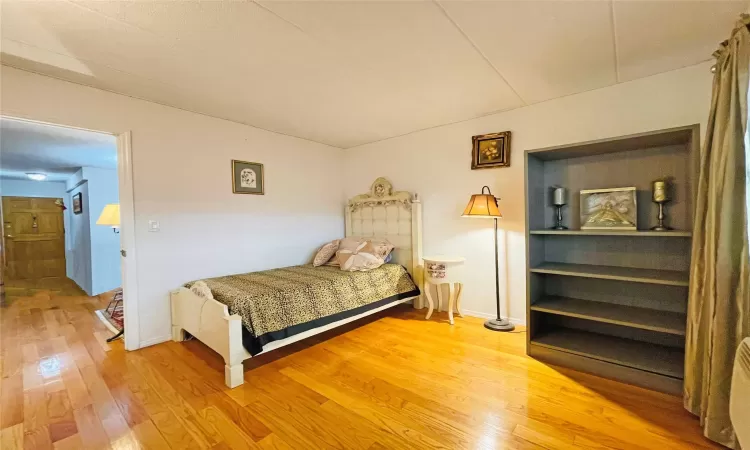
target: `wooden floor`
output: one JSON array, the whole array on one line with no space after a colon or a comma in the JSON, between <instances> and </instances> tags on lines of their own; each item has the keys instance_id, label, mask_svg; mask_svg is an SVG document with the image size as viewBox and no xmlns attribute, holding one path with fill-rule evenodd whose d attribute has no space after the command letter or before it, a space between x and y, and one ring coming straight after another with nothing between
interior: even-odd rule
<instances>
[{"instance_id":1,"label":"wooden floor","mask_svg":"<svg viewBox=\"0 0 750 450\"><path fill-rule=\"evenodd\" d=\"M5 279L5 285L6 296L10 298L29 297L39 294L74 296L85 296L86 294L75 282L68 278L64 277L52 277L34 280L15 280Z\"/></svg>"},{"instance_id":2,"label":"wooden floor","mask_svg":"<svg viewBox=\"0 0 750 450\"><path fill-rule=\"evenodd\" d=\"M502 334L484 330L479 319L459 318L451 328L443 314L428 322L408 306L387 312L359 327L352 327L260 357L246 366L245 385L230 391L223 384L223 361L199 342L167 343L132 352L124 352L121 341L106 345L109 333L92 313L107 301L83 296L62 296L39 291L32 297L11 297L7 307L0 309L2 378L0 385L0 448L111 449L188 449L195 448L310 449L323 448L356 449L438 448L449 449L529 449L542 448L641 449L714 448L701 435L697 420L682 409L680 399L589 376L548 366L524 356L525 333Z\"/></svg>"}]
</instances>

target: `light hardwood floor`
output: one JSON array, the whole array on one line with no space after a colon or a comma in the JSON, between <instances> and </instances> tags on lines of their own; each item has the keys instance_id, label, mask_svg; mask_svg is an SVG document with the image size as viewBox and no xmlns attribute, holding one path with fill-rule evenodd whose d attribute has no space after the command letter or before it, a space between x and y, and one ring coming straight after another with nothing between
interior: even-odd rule
<instances>
[{"instance_id":1,"label":"light hardwood floor","mask_svg":"<svg viewBox=\"0 0 750 450\"><path fill-rule=\"evenodd\" d=\"M683 410L677 398L543 364L524 356L524 333L504 334L483 330L480 319L464 318L449 326L444 312L428 321L408 306L382 314L358 327L351 326L249 361L245 370L246 385L229 391L223 384L223 361L200 342L166 343L133 352L124 352L121 341L108 345L105 340L110 334L92 313L107 300L82 296L70 297L36 291L33 297L11 297L8 307L0 309L1 364L0 401L0 448L111 449L188 449L193 448L310 449L323 448L356 449L436 448L513 449L547 448L640 449L714 448L701 435L697 420Z\"/></svg>"}]
</instances>

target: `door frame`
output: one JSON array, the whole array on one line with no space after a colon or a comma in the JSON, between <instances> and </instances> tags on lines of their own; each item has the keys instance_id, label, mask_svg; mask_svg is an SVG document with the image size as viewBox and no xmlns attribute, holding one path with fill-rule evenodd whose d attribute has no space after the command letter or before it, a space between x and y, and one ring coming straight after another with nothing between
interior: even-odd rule
<instances>
[{"instance_id":1,"label":"door frame","mask_svg":"<svg viewBox=\"0 0 750 450\"><path fill-rule=\"evenodd\" d=\"M138 311L138 290L136 262L135 210L134 201L132 143L131 131L117 132L89 129L62 124L6 115L0 115L0 117L16 120L112 135L116 138L117 146L117 162L119 197L121 218L120 233L121 251L125 252L126 257L121 257L121 271L123 295L123 307L124 321L129 325L125 328L124 337L124 346L126 350L136 350L140 348L139 318ZM3 260L5 249L3 245Z\"/></svg>"},{"instance_id":2,"label":"door frame","mask_svg":"<svg viewBox=\"0 0 750 450\"><path fill-rule=\"evenodd\" d=\"M124 321L129 324L125 328L124 341L126 350L136 350L140 348L138 304L138 290L136 264L135 217L132 158L132 139L130 130L116 135L117 141L118 173L121 224L120 229L121 263L123 298L123 307Z\"/></svg>"}]
</instances>

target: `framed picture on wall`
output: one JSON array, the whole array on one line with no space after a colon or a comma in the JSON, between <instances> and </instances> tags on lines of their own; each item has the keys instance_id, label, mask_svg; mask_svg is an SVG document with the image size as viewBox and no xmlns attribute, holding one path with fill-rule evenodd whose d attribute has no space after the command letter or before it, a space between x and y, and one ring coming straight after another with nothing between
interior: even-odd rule
<instances>
[{"instance_id":1,"label":"framed picture on wall","mask_svg":"<svg viewBox=\"0 0 750 450\"><path fill-rule=\"evenodd\" d=\"M472 161L471 168L472 170L488 168L503 167L510 167L510 149L511 131L472 136Z\"/></svg>"},{"instance_id":2,"label":"framed picture on wall","mask_svg":"<svg viewBox=\"0 0 750 450\"><path fill-rule=\"evenodd\" d=\"M72 203L73 214L81 214L83 210L82 193L79 192L73 196Z\"/></svg>"},{"instance_id":3,"label":"framed picture on wall","mask_svg":"<svg viewBox=\"0 0 750 450\"><path fill-rule=\"evenodd\" d=\"M249 162L236 160L232 160L232 177L233 193L240 194L253 194L264 195L264 181L263 164L254 162Z\"/></svg>"}]
</instances>

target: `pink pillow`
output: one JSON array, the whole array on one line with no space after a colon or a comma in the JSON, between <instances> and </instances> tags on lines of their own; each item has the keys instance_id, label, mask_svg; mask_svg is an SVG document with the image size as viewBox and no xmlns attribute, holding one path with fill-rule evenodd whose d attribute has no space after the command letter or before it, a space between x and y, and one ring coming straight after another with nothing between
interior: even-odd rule
<instances>
[{"instance_id":1,"label":"pink pillow","mask_svg":"<svg viewBox=\"0 0 750 450\"><path fill-rule=\"evenodd\" d=\"M377 268L384 264L384 260L376 255L375 248L370 241L362 241L355 247L347 246L339 249L336 254L336 258L340 265L341 270L350 271L365 271Z\"/></svg>"}]
</instances>

